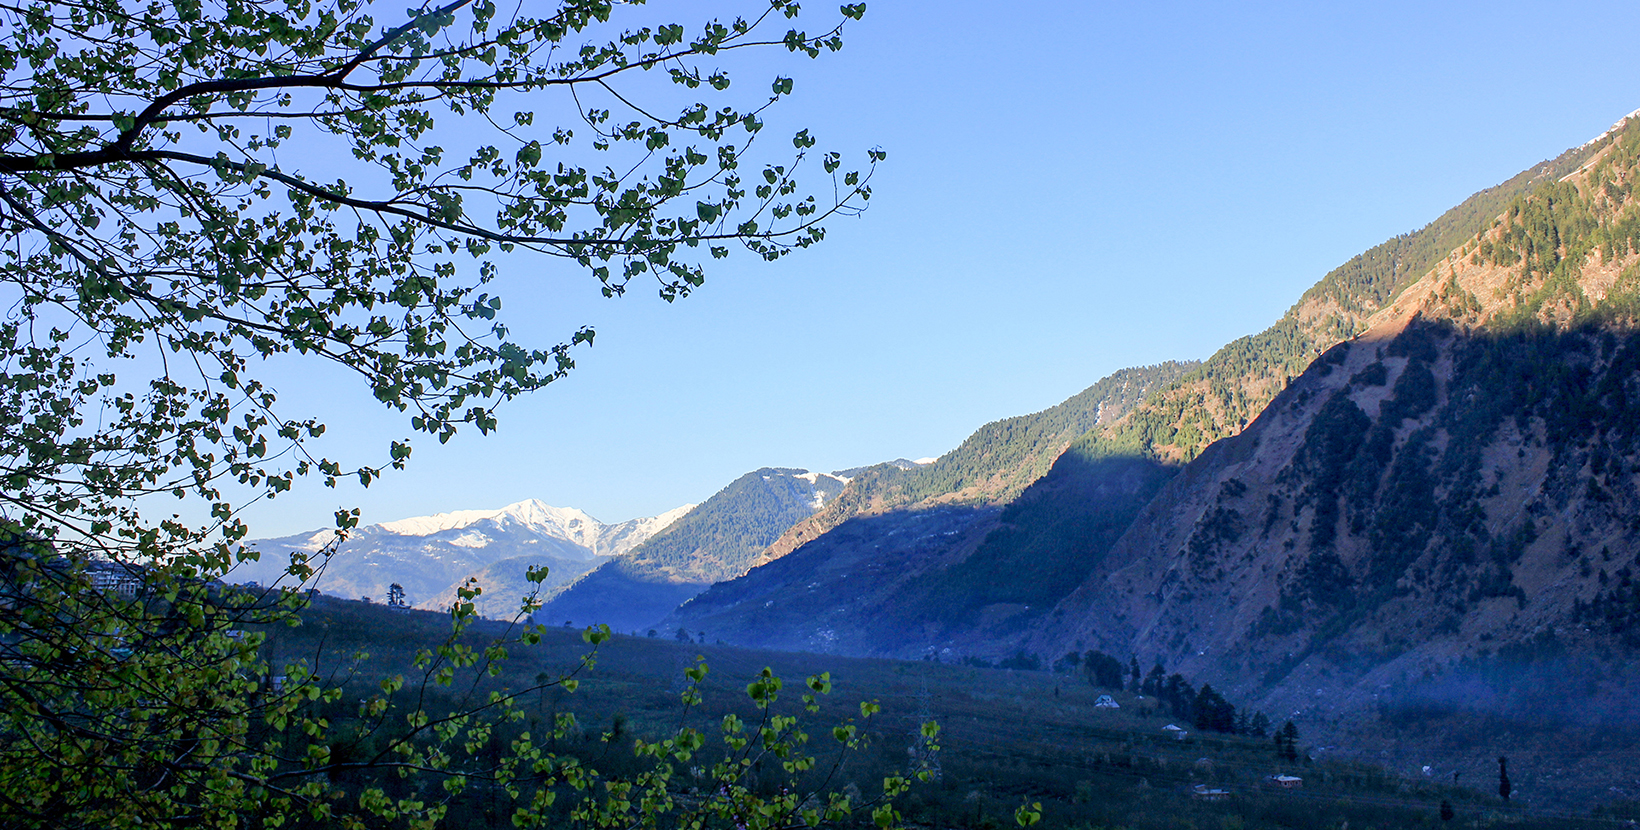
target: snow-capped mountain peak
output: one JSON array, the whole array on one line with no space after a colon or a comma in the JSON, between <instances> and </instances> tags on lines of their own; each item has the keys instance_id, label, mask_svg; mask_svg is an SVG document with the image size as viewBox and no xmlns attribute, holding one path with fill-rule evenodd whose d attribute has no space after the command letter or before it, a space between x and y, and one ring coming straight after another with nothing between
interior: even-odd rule
<instances>
[{"instance_id":1,"label":"snow-capped mountain peak","mask_svg":"<svg viewBox=\"0 0 1640 830\"><path fill-rule=\"evenodd\" d=\"M361 526L328 560L315 587L339 596L385 597L389 583L399 583L415 602L424 601L471 574L505 560L533 556L532 564L550 564L555 574L565 578L587 571L608 558L626 553L692 509L692 504L655 516L606 525L578 508L559 508L531 498L496 509L453 511ZM261 560L243 563L235 572L235 580L272 583L282 578L291 551L315 552L334 539L334 531L323 530L277 539L258 540L249 544L270 554Z\"/></svg>"},{"instance_id":2,"label":"snow-capped mountain peak","mask_svg":"<svg viewBox=\"0 0 1640 830\"><path fill-rule=\"evenodd\" d=\"M536 499L528 499L498 509L480 510L463 510L379 523L375 526L388 533L409 536L426 536L448 530L460 529L485 520L493 520L499 523L514 523L551 535L578 541L577 537L604 525L578 508L561 508L548 505Z\"/></svg>"},{"instance_id":3,"label":"snow-capped mountain peak","mask_svg":"<svg viewBox=\"0 0 1640 830\"><path fill-rule=\"evenodd\" d=\"M384 534L415 537L428 537L458 530L467 531L448 540L454 545L470 547L482 547L492 535L512 535L516 534L563 539L599 555L610 556L622 554L691 510L695 505L685 505L653 517L645 517L614 524L605 524L578 508L552 506L535 499L528 499L498 509L455 511L380 523L365 529L361 534Z\"/></svg>"}]
</instances>

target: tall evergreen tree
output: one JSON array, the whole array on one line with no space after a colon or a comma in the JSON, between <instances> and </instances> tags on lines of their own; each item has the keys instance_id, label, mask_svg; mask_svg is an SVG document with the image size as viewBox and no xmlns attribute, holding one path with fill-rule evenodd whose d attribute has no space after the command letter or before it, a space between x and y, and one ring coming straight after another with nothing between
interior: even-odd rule
<instances>
[{"instance_id":1,"label":"tall evergreen tree","mask_svg":"<svg viewBox=\"0 0 1640 830\"><path fill-rule=\"evenodd\" d=\"M1156 696L1160 696L1166 676L1165 670L1161 662L1158 658L1146 676L1142 688L1144 693Z\"/></svg>"},{"instance_id":2,"label":"tall evergreen tree","mask_svg":"<svg viewBox=\"0 0 1640 830\"><path fill-rule=\"evenodd\" d=\"M1262 738L1269 734L1270 724L1268 717L1261 712L1253 714L1250 726L1252 735Z\"/></svg>"},{"instance_id":3,"label":"tall evergreen tree","mask_svg":"<svg viewBox=\"0 0 1640 830\"><path fill-rule=\"evenodd\" d=\"M1292 721L1288 721L1277 733L1274 740L1279 758L1290 763L1296 763L1298 756L1297 748L1299 737L1299 732L1296 726Z\"/></svg>"}]
</instances>

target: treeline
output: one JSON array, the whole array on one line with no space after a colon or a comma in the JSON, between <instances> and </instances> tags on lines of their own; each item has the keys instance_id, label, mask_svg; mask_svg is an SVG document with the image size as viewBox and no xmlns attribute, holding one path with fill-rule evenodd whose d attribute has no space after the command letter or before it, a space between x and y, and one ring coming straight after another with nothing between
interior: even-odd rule
<instances>
[{"instance_id":1,"label":"treeline","mask_svg":"<svg viewBox=\"0 0 1640 830\"><path fill-rule=\"evenodd\" d=\"M1079 443L1112 442L1150 452L1169 447L1188 461L1213 441L1236 433L1327 348L1359 333L1365 319L1454 250L1489 227L1495 217L1582 164L1605 144L1598 143L1567 152L1557 159L1520 174L1501 185L1475 194L1420 230L1395 237L1359 255L1325 275L1281 320L1263 332L1239 339L1223 347L1204 364L1140 406L1117 433L1086 435ZM1621 142L1622 159L1601 164L1628 165L1640 131L1630 128L1607 140ZM1632 180L1607 171L1597 185L1602 192L1625 195ZM1327 313L1300 315L1300 310L1312 306ZM1598 238L1616 243L1617 230Z\"/></svg>"},{"instance_id":2,"label":"treeline","mask_svg":"<svg viewBox=\"0 0 1640 830\"><path fill-rule=\"evenodd\" d=\"M1028 486L1048 472L1064 447L1085 433L1125 415L1156 389L1172 383L1200 365L1199 361L1170 361L1119 370L1065 401L1041 412L998 420L982 426L955 448L932 464L911 469L881 464L862 472L853 497L862 501L877 500L891 506L906 505L976 487L977 499L998 504L1014 499Z\"/></svg>"},{"instance_id":3,"label":"treeline","mask_svg":"<svg viewBox=\"0 0 1640 830\"><path fill-rule=\"evenodd\" d=\"M1091 685L1113 691L1126 691L1155 698L1174 717L1192 724L1198 731L1257 737L1270 737L1271 724L1269 718L1261 712L1235 706L1207 683L1198 688L1177 672L1169 674L1160 661L1155 662L1148 673L1143 673L1136 655L1125 665L1115 657L1097 650L1089 650L1083 653L1069 652L1054 662L1052 669L1059 673L1080 675ZM1296 758L1297 728L1289 721L1275 736L1278 753L1285 758L1290 753Z\"/></svg>"},{"instance_id":4,"label":"treeline","mask_svg":"<svg viewBox=\"0 0 1640 830\"><path fill-rule=\"evenodd\" d=\"M795 478L796 469L764 468L741 476L715 495L631 552L626 561L630 570L642 574L665 572L711 583L743 572L753 559L791 527L813 513L815 489L821 489L827 497L835 495L841 485L822 476L813 489L807 480Z\"/></svg>"},{"instance_id":5,"label":"treeline","mask_svg":"<svg viewBox=\"0 0 1640 830\"><path fill-rule=\"evenodd\" d=\"M1594 303L1578 287L1577 276L1588 255L1597 252L1605 263L1640 252L1640 211L1630 207L1640 155L1640 129L1629 127L1614 135L1610 152L1589 171L1587 187L1560 181L1543 184L1513 199L1493 232L1479 242L1470 253L1471 261L1505 267L1521 266L1509 285L1515 301L1514 309L1500 320L1504 328L1517 328L1537 319L1546 307L1564 304L1574 309L1574 323L1597 315Z\"/></svg>"}]
</instances>

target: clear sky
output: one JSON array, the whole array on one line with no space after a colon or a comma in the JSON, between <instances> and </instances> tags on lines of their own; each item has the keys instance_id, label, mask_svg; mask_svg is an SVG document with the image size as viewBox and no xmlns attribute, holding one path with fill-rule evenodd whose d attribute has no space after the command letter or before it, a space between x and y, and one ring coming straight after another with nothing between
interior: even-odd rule
<instances>
[{"instance_id":1,"label":"clear sky","mask_svg":"<svg viewBox=\"0 0 1640 830\"><path fill-rule=\"evenodd\" d=\"M1325 272L1384 239L1419 228L1471 194L1595 136L1640 104L1634 34L1640 31L1640 4L1625 2L1119 3L870 0L865 19L847 29L845 50L816 61L782 60L735 81L762 88L776 71L797 81L774 126L809 126L824 148L860 155L875 144L889 151L863 217L832 222L824 244L769 266L743 255L715 269L697 295L670 306L642 288L615 302L599 298L591 279L556 261L524 256L501 260L503 315L516 338L546 346L591 323L599 335L569 378L503 409L498 434L463 434L444 447L420 435L409 467L368 488L307 486L248 510L254 536L268 537L328 526L336 507L361 506L365 523L536 498L615 522L706 499L738 475L765 465L830 470L947 452L984 422L1047 408L1125 366L1207 356L1232 339L1264 329ZM343 376L275 368L286 404L320 413L331 426L323 451L348 461L379 463L387 439L412 435L402 416L381 411L363 387ZM758 1L651 5L691 26L712 13L756 12ZM816 30L832 5L810 3L803 22Z\"/></svg>"}]
</instances>

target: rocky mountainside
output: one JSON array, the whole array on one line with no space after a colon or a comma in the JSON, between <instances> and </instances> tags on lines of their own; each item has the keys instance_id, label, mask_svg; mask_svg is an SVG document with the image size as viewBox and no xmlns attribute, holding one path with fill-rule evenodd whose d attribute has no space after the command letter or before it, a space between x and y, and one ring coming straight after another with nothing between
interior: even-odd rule
<instances>
[{"instance_id":1,"label":"rocky mountainside","mask_svg":"<svg viewBox=\"0 0 1640 830\"><path fill-rule=\"evenodd\" d=\"M384 602L390 583L403 585L409 603L428 608L443 608L454 598L454 586L474 575L482 576L480 584L494 589L480 599L480 613L499 616L516 610L522 593L514 594L530 565L546 565L551 569L543 588L551 593L610 557L625 554L687 512L693 505L678 508L661 515L607 525L577 509L553 507L532 499L497 509L458 511L371 525L355 530L324 566L313 585L326 593L349 598L365 596ZM263 553L261 561L244 564L230 575L232 579L269 584L280 578L289 562L289 552L317 553L334 540L333 531L324 530L276 539L259 540L249 544ZM490 571L501 561L522 558L526 560L513 577L511 567Z\"/></svg>"},{"instance_id":2,"label":"rocky mountainside","mask_svg":"<svg viewBox=\"0 0 1640 830\"><path fill-rule=\"evenodd\" d=\"M1639 636L1640 472L1640 209L1633 198L1640 172L1640 119L1632 119L1591 145L1568 175L1534 185L1364 322L1365 332L1328 350L1274 400L1244 432L1210 447L1160 490L1078 590L1057 606L1031 643L1044 652L1096 646L1158 660L1267 708L1361 735L1379 734L1411 710L1421 719L1463 715L1596 731L1630 727Z\"/></svg>"},{"instance_id":3,"label":"rocky mountainside","mask_svg":"<svg viewBox=\"0 0 1640 830\"><path fill-rule=\"evenodd\" d=\"M1006 503L1040 479L1069 444L1089 430L1117 422L1157 388L1168 386L1199 367L1194 362L1172 362L1116 372L1053 408L984 425L957 448L926 465L884 464L858 471L838 499L806 521L797 524L757 558L758 567L739 580L715 587L681 607L664 622L664 627L721 633L726 641L770 647L919 655L941 639L941 619L1008 619L1018 609L1014 605L991 610L990 588L1020 589L1026 601L1050 605L1075 587L1088 571L1062 568L1050 577L1030 568L980 577L989 588L977 592L953 587L949 578L997 528ZM1159 484L1152 464L1118 463L1127 469L1102 485L1125 493L1136 487L1152 493Z\"/></svg>"},{"instance_id":4,"label":"rocky mountainside","mask_svg":"<svg viewBox=\"0 0 1640 830\"><path fill-rule=\"evenodd\" d=\"M1407 301L1428 291L1456 303L1457 290L1431 276L1438 268L1446 279L1462 261L1493 274L1510 267L1502 240L1539 258L1538 269L1508 288L1518 294L1538 278L1563 287L1568 270L1551 274L1542 250L1554 240L1523 241L1523 227L1544 228L1539 202L1557 217L1574 183L1604 176L1589 192L1591 203L1574 221L1600 229L1611 200L1624 198L1625 174L1599 164L1612 157L1615 136L1609 135L1522 173L1504 184L1477 194L1424 228L1377 246L1325 276L1271 329L1228 345L1205 363L1158 385L1126 412L1088 429L1057 457L1050 472L1022 489L1004 507L949 498L944 527L931 536L892 518L912 514L894 507L913 502L880 483L867 487L861 475L831 508L797 527L763 556L793 560L717 587L680 609L668 623L721 632L734 642L828 648L862 654L977 653L996 658L1022 646L1064 650L1091 636L1065 620L1095 612L1093 605L1055 605L1089 579L1098 582L1142 550L1125 546L1117 559L1112 547L1142 525L1166 518L1169 494L1185 484L1169 484L1213 442L1238 435L1321 354L1384 323L1397 298ZM873 593L845 583L869 567L885 573L894 590ZM1585 294L1616 308L1597 283L1616 279L1617 259L1607 257ZM1135 629L1114 630L1098 639L1114 649L1131 647ZM819 608L830 602L841 610L780 616L781 601ZM847 526L850 520L874 527L871 533ZM1558 294L1560 308L1582 307ZM1573 252L1556 255L1571 263Z\"/></svg>"},{"instance_id":5,"label":"rocky mountainside","mask_svg":"<svg viewBox=\"0 0 1640 830\"><path fill-rule=\"evenodd\" d=\"M938 505L994 506L1007 503L1043 476L1069 444L1090 430L1118 421L1159 386L1171 384L1200 365L1194 361L1169 361L1158 365L1120 370L1054 407L1032 414L1003 419L982 426L955 449L926 464L912 464L903 460L850 471L850 485L840 496L810 518L794 526L762 554L757 564L775 560L855 517L918 509Z\"/></svg>"},{"instance_id":6,"label":"rocky mountainside","mask_svg":"<svg viewBox=\"0 0 1640 830\"><path fill-rule=\"evenodd\" d=\"M790 468L764 468L742 476L628 554L603 563L546 603L535 618L554 625L565 622L577 625L604 623L619 631L648 629L675 607L713 583L743 575L768 546L798 522L824 508L849 482L845 477Z\"/></svg>"},{"instance_id":7,"label":"rocky mountainside","mask_svg":"<svg viewBox=\"0 0 1640 830\"><path fill-rule=\"evenodd\" d=\"M1593 141L1520 173L1503 184L1477 193L1421 229L1378 245L1328 273L1269 329L1227 344L1196 369L1152 393L1126 416L1083 434L1056 460L1054 470L1010 503L999 527L951 579L1000 604L1035 601L1032 617L1049 610L1042 597L996 576L1013 572L1048 574L1049 581L1059 581L1068 570L1089 574L1163 484L1213 442L1238 434L1324 351L1367 330L1370 317L1496 220L1517 198L1581 169L1599 150ZM1037 624L1023 619L1006 631L980 630L965 634L960 620L951 632L952 641L974 649L989 641L1013 646L1012 633Z\"/></svg>"}]
</instances>

